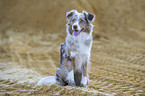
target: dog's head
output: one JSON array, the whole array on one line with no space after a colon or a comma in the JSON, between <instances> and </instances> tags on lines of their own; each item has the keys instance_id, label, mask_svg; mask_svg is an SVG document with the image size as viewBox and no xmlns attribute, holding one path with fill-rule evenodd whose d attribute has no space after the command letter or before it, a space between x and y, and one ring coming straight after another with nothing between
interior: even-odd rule
<instances>
[{"instance_id":1,"label":"dog's head","mask_svg":"<svg viewBox=\"0 0 145 96\"><path fill-rule=\"evenodd\" d=\"M94 21L95 15L87 12L83 10L83 11L84 12L80 13L76 10L71 10L71 11L66 13L66 17L68 22L67 25L67 32L72 35L77 36L82 32L91 33L92 31L93 25L91 23Z\"/></svg>"}]
</instances>

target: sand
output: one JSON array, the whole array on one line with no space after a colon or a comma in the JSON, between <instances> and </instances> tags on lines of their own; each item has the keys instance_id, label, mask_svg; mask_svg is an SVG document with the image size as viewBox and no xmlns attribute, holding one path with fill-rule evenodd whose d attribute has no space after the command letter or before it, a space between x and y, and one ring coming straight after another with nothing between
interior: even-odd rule
<instances>
[{"instance_id":1,"label":"sand","mask_svg":"<svg viewBox=\"0 0 145 96\"><path fill-rule=\"evenodd\" d=\"M0 0L0 67L0 95L6 95L4 96L13 95L63 95L80 96L78 95L93 96L99 95L97 96L131 95L143 96L145 93L145 26L145 0L134 0L130 1L124 0L114 0L110 1L102 0L77 0L73 1L67 0L56 1L46 0L41 1L33 0L29 1L21 0L15 0L11 1L7 0ZM72 9L78 9L80 12L84 9L95 14L96 15L96 19L93 24L94 24L94 30L93 34L94 40L91 53L90 76L90 80L88 88L78 87L64 86L60 86L55 84L51 85L44 85L36 87L34 86L41 78L49 76L54 76L57 68L59 65L59 54L60 46L65 40L66 34L65 29L65 25L67 22L65 19L65 13Z\"/></svg>"}]
</instances>

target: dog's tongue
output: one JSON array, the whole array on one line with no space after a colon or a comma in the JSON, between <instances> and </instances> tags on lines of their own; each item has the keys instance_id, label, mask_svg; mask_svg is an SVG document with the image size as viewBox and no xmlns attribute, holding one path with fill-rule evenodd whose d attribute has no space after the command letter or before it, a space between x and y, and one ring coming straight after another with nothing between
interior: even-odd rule
<instances>
[{"instance_id":1,"label":"dog's tongue","mask_svg":"<svg viewBox=\"0 0 145 96\"><path fill-rule=\"evenodd\" d=\"M78 36L79 35L79 31L74 31L73 34L74 32L74 36Z\"/></svg>"}]
</instances>

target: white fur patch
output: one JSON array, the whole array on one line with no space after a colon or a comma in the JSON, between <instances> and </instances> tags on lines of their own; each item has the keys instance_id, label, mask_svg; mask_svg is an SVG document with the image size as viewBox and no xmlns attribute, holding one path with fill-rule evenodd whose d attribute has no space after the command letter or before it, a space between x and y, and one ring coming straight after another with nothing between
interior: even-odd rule
<instances>
[{"instance_id":1,"label":"white fur patch","mask_svg":"<svg viewBox=\"0 0 145 96\"><path fill-rule=\"evenodd\" d=\"M40 80L36 85L37 86L39 86L45 84L56 84L56 81L55 76L47 76L49 77L45 77Z\"/></svg>"},{"instance_id":2,"label":"white fur patch","mask_svg":"<svg viewBox=\"0 0 145 96\"><path fill-rule=\"evenodd\" d=\"M71 53L71 57L74 57L77 53L78 55L78 52L72 51L71 51L70 55Z\"/></svg>"},{"instance_id":3,"label":"white fur patch","mask_svg":"<svg viewBox=\"0 0 145 96\"><path fill-rule=\"evenodd\" d=\"M84 87L87 87L88 81L88 77L86 76L84 76L86 77L82 76L81 85L82 83Z\"/></svg>"},{"instance_id":4,"label":"white fur patch","mask_svg":"<svg viewBox=\"0 0 145 96\"><path fill-rule=\"evenodd\" d=\"M70 85L74 85L75 81L74 83L74 74L73 70L69 72L66 79L69 81Z\"/></svg>"}]
</instances>

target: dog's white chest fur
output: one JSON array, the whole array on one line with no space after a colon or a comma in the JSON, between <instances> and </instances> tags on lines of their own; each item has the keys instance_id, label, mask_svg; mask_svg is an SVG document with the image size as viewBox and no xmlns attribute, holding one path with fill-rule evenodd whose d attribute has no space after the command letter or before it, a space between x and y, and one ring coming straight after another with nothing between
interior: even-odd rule
<instances>
[{"instance_id":1,"label":"dog's white chest fur","mask_svg":"<svg viewBox=\"0 0 145 96\"><path fill-rule=\"evenodd\" d=\"M69 53L71 57L75 57L76 58L75 62L78 63L82 63L78 65L80 65L84 62L88 61L89 57L90 57L90 53L92 44L92 36L90 34L83 32L81 33L77 36L72 35L68 34L66 38L66 42L67 48L68 49L70 53Z\"/></svg>"}]
</instances>

